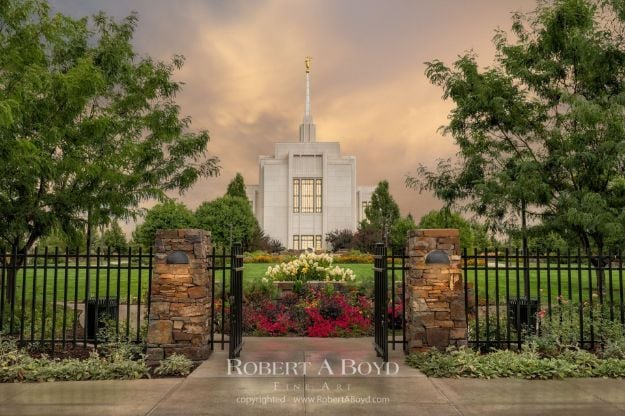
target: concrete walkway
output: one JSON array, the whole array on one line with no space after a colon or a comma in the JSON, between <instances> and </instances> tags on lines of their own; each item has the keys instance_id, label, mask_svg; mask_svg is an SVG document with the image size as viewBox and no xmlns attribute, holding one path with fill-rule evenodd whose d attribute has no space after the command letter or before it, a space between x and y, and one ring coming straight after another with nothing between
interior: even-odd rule
<instances>
[{"instance_id":1,"label":"concrete walkway","mask_svg":"<svg viewBox=\"0 0 625 416\"><path fill-rule=\"evenodd\" d=\"M123 381L65 382L30 384L0 384L0 415L89 415L270 415L275 416L298 415L500 415L625 415L625 380L589 379L557 381L528 381L512 379L488 380L456 379L430 379L403 364L403 354L398 351L391 354L390 374L377 374L380 362L372 351L372 339L246 338L240 362L235 362L229 375L226 352L218 351L186 379L167 379ZM275 370L270 376L262 368Z\"/></svg>"}]
</instances>

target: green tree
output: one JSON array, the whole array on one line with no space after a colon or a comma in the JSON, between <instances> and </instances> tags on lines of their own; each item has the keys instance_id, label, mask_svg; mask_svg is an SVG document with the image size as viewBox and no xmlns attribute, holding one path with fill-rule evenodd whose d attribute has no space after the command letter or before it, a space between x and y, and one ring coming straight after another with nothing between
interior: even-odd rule
<instances>
[{"instance_id":1,"label":"green tree","mask_svg":"<svg viewBox=\"0 0 625 416\"><path fill-rule=\"evenodd\" d=\"M341 230L337 229L326 234L326 240L331 246L332 251L336 252L340 250L348 250L353 248L355 235L353 231L348 229L343 229Z\"/></svg>"},{"instance_id":2,"label":"green tree","mask_svg":"<svg viewBox=\"0 0 625 416\"><path fill-rule=\"evenodd\" d=\"M407 235L409 231L415 229L416 225L410 213L406 218L400 218L395 221L391 227L390 233L391 237L391 247L394 253L399 254L404 253L406 247L407 241Z\"/></svg>"},{"instance_id":3,"label":"green tree","mask_svg":"<svg viewBox=\"0 0 625 416\"><path fill-rule=\"evenodd\" d=\"M40 247L47 247L53 250L58 247L60 252L64 252L68 248L70 253L73 254L86 250L86 234L82 232L79 232L69 236L58 230L54 230L46 236L40 239L36 244Z\"/></svg>"},{"instance_id":4,"label":"green tree","mask_svg":"<svg viewBox=\"0 0 625 416\"><path fill-rule=\"evenodd\" d=\"M162 229L169 229L192 228L197 227L197 222L195 217L192 212L184 204L173 201L158 204L148 210L145 216L144 222L137 227L133 236L133 240L141 244L144 248L148 248L154 245L156 231Z\"/></svg>"},{"instance_id":5,"label":"green tree","mask_svg":"<svg viewBox=\"0 0 625 416\"><path fill-rule=\"evenodd\" d=\"M445 208L438 210L433 210L424 215L420 220L417 228L423 229L450 228L458 229L460 234L460 241L461 249L467 249L467 253L472 253L474 249L481 250L489 247L492 242L488 236L484 225L465 219L458 213Z\"/></svg>"},{"instance_id":6,"label":"green tree","mask_svg":"<svg viewBox=\"0 0 625 416\"><path fill-rule=\"evenodd\" d=\"M259 235L259 226L257 221L246 198L234 197L227 195L209 202L205 202L200 205L195 212L195 216L199 227L211 232L212 241L216 244L228 247L234 242L241 242L246 250Z\"/></svg>"},{"instance_id":7,"label":"green tree","mask_svg":"<svg viewBox=\"0 0 625 416\"><path fill-rule=\"evenodd\" d=\"M180 93L182 82L174 80L174 72L183 65L183 57L175 56L168 64L134 52L132 39L137 23L136 14L117 22L102 12L90 18L77 19L59 14L52 15L46 0L6 0L0 2L0 178L0 239L4 248L22 254L27 252L37 240L57 229L68 235L80 233L88 222L93 229L116 218L136 217L140 212L139 204L147 199L165 200L167 191L185 191L200 177L213 175L219 172L218 160L204 154L209 137L207 131L189 132L190 118L182 116L174 98ZM14 286L14 276L9 276L7 287L9 298ZM18 268L25 257L17 255Z\"/></svg>"},{"instance_id":8,"label":"green tree","mask_svg":"<svg viewBox=\"0 0 625 416\"><path fill-rule=\"evenodd\" d=\"M106 229L104 229L97 240L97 244L102 248L108 248L110 247L112 251L119 253L127 250L128 246L128 242L125 234L116 220Z\"/></svg>"},{"instance_id":9,"label":"green tree","mask_svg":"<svg viewBox=\"0 0 625 416\"><path fill-rule=\"evenodd\" d=\"M233 197L239 197L243 198L247 200L247 196L245 188L244 178L240 173L236 173L235 177L232 180L228 185L226 195Z\"/></svg>"},{"instance_id":10,"label":"green tree","mask_svg":"<svg viewBox=\"0 0 625 416\"><path fill-rule=\"evenodd\" d=\"M393 225L400 217L399 207L389 192L389 183L385 179L378 184L371 197L371 204L365 210L367 221L380 231L383 242L388 246L390 239L390 232Z\"/></svg>"},{"instance_id":11,"label":"green tree","mask_svg":"<svg viewBox=\"0 0 625 416\"><path fill-rule=\"evenodd\" d=\"M504 230L518 228L519 214L525 207L531 223L561 234L574 234L583 247L601 250L608 244L623 244L625 237L625 119L625 44L623 33L625 26L625 4L619 0L555 0L540 3L535 12L526 15L514 14L512 28L515 37L510 42L505 31L497 31L494 39L497 51L495 65L480 70L473 54L464 55L449 67L437 60L427 63L426 74L432 83L441 87L444 99L451 99L455 105L443 130L452 136L459 148L458 162L439 161L435 172L421 165L416 177L407 179L408 185L433 192L447 203L462 205L487 219L491 226Z\"/></svg>"},{"instance_id":12,"label":"green tree","mask_svg":"<svg viewBox=\"0 0 625 416\"><path fill-rule=\"evenodd\" d=\"M381 229L380 229L369 222L364 220L359 224L357 232L354 234L353 241L353 247L360 251L365 252L372 253L376 244L382 242L383 238Z\"/></svg>"}]
</instances>

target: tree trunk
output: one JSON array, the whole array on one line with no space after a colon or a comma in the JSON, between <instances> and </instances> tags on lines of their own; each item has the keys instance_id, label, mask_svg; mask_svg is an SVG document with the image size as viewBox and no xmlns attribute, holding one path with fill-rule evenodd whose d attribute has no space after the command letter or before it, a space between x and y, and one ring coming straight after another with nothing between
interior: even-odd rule
<instances>
[{"instance_id":1,"label":"tree trunk","mask_svg":"<svg viewBox=\"0 0 625 416\"><path fill-rule=\"evenodd\" d=\"M597 290L600 297L600 300L602 303L605 295L605 276L604 269L607 264L604 260L604 241L603 236L599 234L594 236L595 243L597 244L598 252L596 271L597 271ZM611 261L608 255L607 262Z\"/></svg>"},{"instance_id":2,"label":"tree trunk","mask_svg":"<svg viewBox=\"0 0 625 416\"><path fill-rule=\"evenodd\" d=\"M10 305L12 304L17 294L15 293L16 289L16 284L18 272L25 263L26 256L25 255L28 249L25 247L22 249L18 250L17 247L13 247L12 253L9 257L11 260L1 266L5 269L5 274L6 278L5 283L5 304Z\"/></svg>"},{"instance_id":3,"label":"tree trunk","mask_svg":"<svg viewBox=\"0 0 625 416\"><path fill-rule=\"evenodd\" d=\"M5 303L10 306L15 298L15 290L17 279L16 280L17 272L23 264L24 255L20 258L19 254L17 254L17 250L13 250L10 257L11 261L3 265L5 269L5 274L6 278L4 282L5 292Z\"/></svg>"}]
</instances>

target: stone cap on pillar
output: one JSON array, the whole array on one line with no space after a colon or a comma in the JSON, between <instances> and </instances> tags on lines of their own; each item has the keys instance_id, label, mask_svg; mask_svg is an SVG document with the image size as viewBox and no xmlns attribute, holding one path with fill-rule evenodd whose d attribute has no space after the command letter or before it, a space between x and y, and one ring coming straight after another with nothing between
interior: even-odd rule
<instances>
[{"instance_id":1,"label":"stone cap on pillar","mask_svg":"<svg viewBox=\"0 0 625 416\"><path fill-rule=\"evenodd\" d=\"M438 237L459 237L459 229L452 229L448 228L446 229L416 229L409 231L409 237L431 237L433 238Z\"/></svg>"}]
</instances>

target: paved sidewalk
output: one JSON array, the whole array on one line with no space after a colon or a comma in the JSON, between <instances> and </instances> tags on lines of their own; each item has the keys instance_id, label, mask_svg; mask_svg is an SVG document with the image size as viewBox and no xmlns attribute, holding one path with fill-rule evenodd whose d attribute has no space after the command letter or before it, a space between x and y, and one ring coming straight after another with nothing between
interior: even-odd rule
<instances>
[{"instance_id":1,"label":"paved sidewalk","mask_svg":"<svg viewBox=\"0 0 625 416\"><path fill-rule=\"evenodd\" d=\"M217 351L187 379L167 379L123 381L65 382L30 384L0 384L0 415L65 415L152 415L269 415L276 416L299 415L481 415L625 415L625 381L602 379L574 379L562 381L530 381L511 379L489 380L457 379L430 379L403 364L403 355L398 351L391 354L391 361L398 364L398 374L366 375L352 374L358 363L379 363L372 351L372 339L246 338L239 369L251 371L260 366L258 362L275 363L279 371L281 362L309 362L305 375L301 373L277 376L228 374L225 352ZM368 372L370 364L361 364L361 372ZM341 374L343 364L347 374Z\"/></svg>"}]
</instances>

